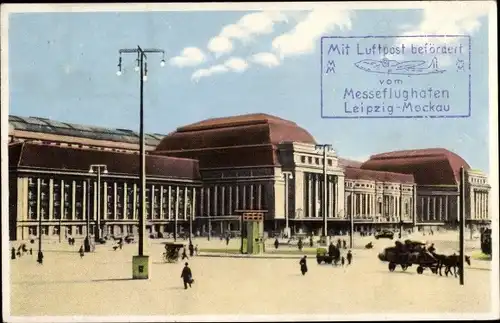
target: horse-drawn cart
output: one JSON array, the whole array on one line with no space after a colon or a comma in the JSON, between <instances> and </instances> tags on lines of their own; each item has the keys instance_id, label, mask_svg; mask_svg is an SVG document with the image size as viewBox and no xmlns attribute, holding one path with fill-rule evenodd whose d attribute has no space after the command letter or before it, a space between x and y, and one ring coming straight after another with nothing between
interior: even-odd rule
<instances>
[{"instance_id":1,"label":"horse-drawn cart","mask_svg":"<svg viewBox=\"0 0 500 323\"><path fill-rule=\"evenodd\" d=\"M399 264L404 272L412 265L418 265L417 270L417 274L422 274L425 269L429 269L434 273L436 273L438 268L438 260L430 253L425 249L423 243L408 240L403 244L397 240L396 246L387 248L377 256L382 261L389 262L388 267L389 271L394 271Z\"/></svg>"},{"instance_id":2,"label":"horse-drawn cart","mask_svg":"<svg viewBox=\"0 0 500 323\"><path fill-rule=\"evenodd\" d=\"M180 256L179 253L181 249L185 247L184 244L179 243L175 243L167 242L165 244L164 242L165 248L165 252L163 253L163 257L164 261L169 263L173 263L177 262Z\"/></svg>"}]
</instances>

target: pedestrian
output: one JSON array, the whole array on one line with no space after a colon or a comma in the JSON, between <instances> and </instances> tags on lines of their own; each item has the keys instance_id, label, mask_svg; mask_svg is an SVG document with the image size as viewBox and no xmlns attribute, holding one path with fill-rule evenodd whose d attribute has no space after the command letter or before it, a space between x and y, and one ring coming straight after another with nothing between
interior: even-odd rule
<instances>
[{"instance_id":1,"label":"pedestrian","mask_svg":"<svg viewBox=\"0 0 500 323\"><path fill-rule=\"evenodd\" d=\"M181 278L183 279L184 289L187 289L188 284L190 288L193 287L191 286L194 281L194 280L192 277L192 272L188 265L188 263L186 262L181 274Z\"/></svg>"},{"instance_id":2,"label":"pedestrian","mask_svg":"<svg viewBox=\"0 0 500 323\"><path fill-rule=\"evenodd\" d=\"M198 256L198 245L196 245L195 248L195 255Z\"/></svg>"},{"instance_id":3,"label":"pedestrian","mask_svg":"<svg viewBox=\"0 0 500 323\"><path fill-rule=\"evenodd\" d=\"M303 247L303 243L301 238L300 237L297 245L300 251L302 251Z\"/></svg>"},{"instance_id":4,"label":"pedestrian","mask_svg":"<svg viewBox=\"0 0 500 323\"><path fill-rule=\"evenodd\" d=\"M119 248L122 249L123 245L123 240L121 237L118 243L119 244Z\"/></svg>"},{"instance_id":5,"label":"pedestrian","mask_svg":"<svg viewBox=\"0 0 500 323\"><path fill-rule=\"evenodd\" d=\"M30 255L32 255L32 248L30 248L29 251Z\"/></svg>"},{"instance_id":6,"label":"pedestrian","mask_svg":"<svg viewBox=\"0 0 500 323\"><path fill-rule=\"evenodd\" d=\"M338 239L337 242L337 249L341 249L342 245L341 243L341 239Z\"/></svg>"},{"instance_id":7,"label":"pedestrian","mask_svg":"<svg viewBox=\"0 0 500 323\"><path fill-rule=\"evenodd\" d=\"M313 245L313 236L310 236L310 247L313 247L314 243Z\"/></svg>"},{"instance_id":8,"label":"pedestrian","mask_svg":"<svg viewBox=\"0 0 500 323\"><path fill-rule=\"evenodd\" d=\"M353 257L350 249L347 254L347 259L348 265L351 265L352 261L352 257Z\"/></svg>"},{"instance_id":9,"label":"pedestrian","mask_svg":"<svg viewBox=\"0 0 500 323\"><path fill-rule=\"evenodd\" d=\"M343 248L346 249L347 249L347 244L345 239L341 241L343 242Z\"/></svg>"},{"instance_id":10,"label":"pedestrian","mask_svg":"<svg viewBox=\"0 0 500 323\"><path fill-rule=\"evenodd\" d=\"M80 257L83 258L84 254L84 252L83 245L82 245L79 250Z\"/></svg>"},{"instance_id":11,"label":"pedestrian","mask_svg":"<svg viewBox=\"0 0 500 323\"><path fill-rule=\"evenodd\" d=\"M303 255L305 256L299 261L300 267L300 268L302 275L304 275L306 274L308 270L307 265L307 259L306 261L307 255Z\"/></svg>"},{"instance_id":12,"label":"pedestrian","mask_svg":"<svg viewBox=\"0 0 500 323\"><path fill-rule=\"evenodd\" d=\"M341 264L343 268L345 264L345 258L343 255L341 258Z\"/></svg>"},{"instance_id":13,"label":"pedestrian","mask_svg":"<svg viewBox=\"0 0 500 323\"><path fill-rule=\"evenodd\" d=\"M187 252L185 247L184 246L182 253L182 260L187 259L189 259L187 255Z\"/></svg>"},{"instance_id":14,"label":"pedestrian","mask_svg":"<svg viewBox=\"0 0 500 323\"><path fill-rule=\"evenodd\" d=\"M43 264L43 260L44 256L42 251L40 250L38 253L37 261L39 264Z\"/></svg>"},{"instance_id":15,"label":"pedestrian","mask_svg":"<svg viewBox=\"0 0 500 323\"><path fill-rule=\"evenodd\" d=\"M11 259L16 259L16 249L13 247L12 246L11 253Z\"/></svg>"},{"instance_id":16,"label":"pedestrian","mask_svg":"<svg viewBox=\"0 0 500 323\"><path fill-rule=\"evenodd\" d=\"M193 257L194 255L194 247L192 243L190 241L189 248L190 257Z\"/></svg>"},{"instance_id":17,"label":"pedestrian","mask_svg":"<svg viewBox=\"0 0 500 323\"><path fill-rule=\"evenodd\" d=\"M278 249L279 246L279 242L277 238L276 238L274 243L275 249Z\"/></svg>"},{"instance_id":18,"label":"pedestrian","mask_svg":"<svg viewBox=\"0 0 500 323\"><path fill-rule=\"evenodd\" d=\"M226 245L228 245L230 240L230 238L228 234L226 237Z\"/></svg>"},{"instance_id":19,"label":"pedestrian","mask_svg":"<svg viewBox=\"0 0 500 323\"><path fill-rule=\"evenodd\" d=\"M335 247L333 244L333 242L330 242L330 244L328 248L328 253L329 257L334 257Z\"/></svg>"}]
</instances>

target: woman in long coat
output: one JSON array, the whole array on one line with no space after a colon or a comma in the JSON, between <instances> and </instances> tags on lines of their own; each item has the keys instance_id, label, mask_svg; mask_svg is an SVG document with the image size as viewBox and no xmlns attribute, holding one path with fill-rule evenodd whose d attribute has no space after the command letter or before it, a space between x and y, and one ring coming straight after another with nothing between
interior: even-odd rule
<instances>
[{"instance_id":1,"label":"woman in long coat","mask_svg":"<svg viewBox=\"0 0 500 323\"><path fill-rule=\"evenodd\" d=\"M306 261L307 255L306 255L302 258L301 258L300 262L299 262L302 275L306 275L304 274L307 273L308 269L307 268L307 259Z\"/></svg>"}]
</instances>

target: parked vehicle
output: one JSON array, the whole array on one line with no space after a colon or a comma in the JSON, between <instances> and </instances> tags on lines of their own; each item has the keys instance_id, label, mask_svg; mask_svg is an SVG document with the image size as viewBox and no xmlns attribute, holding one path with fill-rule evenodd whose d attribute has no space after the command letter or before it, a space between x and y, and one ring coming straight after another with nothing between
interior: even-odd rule
<instances>
[{"instance_id":1,"label":"parked vehicle","mask_svg":"<svg viewBox=\"0 0 500 323\"><path fill-rule=\"evenodd\" d=\"M386 238L391 239L391 241L394 237L394 232L389 230L381 230L375 234L375 239Z\"/></svg>"}]
</instances>

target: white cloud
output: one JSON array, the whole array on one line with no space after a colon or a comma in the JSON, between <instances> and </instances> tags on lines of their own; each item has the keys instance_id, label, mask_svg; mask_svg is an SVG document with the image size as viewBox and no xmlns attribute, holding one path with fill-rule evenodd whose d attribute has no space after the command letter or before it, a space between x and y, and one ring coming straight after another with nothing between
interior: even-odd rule
<instances>
[{"instance_id":1,"label":"white cloud","mask_svg":"<svg viewBox=\"0 0 500 323\"><path fill-rule=\"evenodd\" d=\"M196 82L198 82L201 78L210 76L214 74L220 74L228 72L229 70L226 66L222 65L218 64L220 65L215 65L211 67L204 69L200 69L194 72L192 75L191 79Z\"/></svg>"},{"instance_id":2,"label":"white cloud","mask_svg":"<svg viewBox=\"0 0 500 323\"><path fill-rule=\"evenodd\" d=\"M229 68L233 71L238 72L244 72L248 67L248 63L244 60L240 58L229 58L224 64L225 66Z\"/></svg>"},{"instance_id":3,"label":"white cloud","mask_svg":"<svg viewBox=\"0 0 500 323\"><path fill-rule=\"evenodd\" d=\"M206 58L204 53L199 49L195 47L188 47L183 50L179 56L174 57L170 60L170 64L180 67L191 66L195 66L200 64L204 62Z\"/></svg>"},{"instance_id":4,"label":"white cloud","mask_svg":"<svg viewBox=\"0 0 500 323\"><path fill-rule=\"evenodd\" d=\"M487 15L489 7L478 4L462 2L454 2L452 3L431 3L428 7L424 9L421 21L416 25L407 25L402 26L403 36L418 35L471 35L481 27L480 18ZM438 45L454 45L459 41L458 38L450 37L416 37L411 43L417 45L422 45L428 42ZM450 57L444 56L439 57L439 66L447 66L453 62ZM399 38L396 43L399 45L402 43L409 44L408 38Z\"/></svg>"},{"instance_id":5,"label":"white cloud","mask_svg":"<svg viewBox=\"0 0 500 323\"><path fill-rule=\"evenodd\" d=\"M216 54L216 56L219 56L223 54L231 52L233 50L233 46L231 41L226 37L220 36L216 36L209 41L208 45L208 49Z\"/></svg>"},{"instance_id":6,"label":"white cloud","mask_svg":"<svg viewBox=\"0 0 500 323\"><path fill-rule=\"evenodd\" d=\"M274 29L274 24L287 21L286 15L278 11L263 11L248 14L239 19L236 23L224 26L221 31L220 34L214 37L209 41L208 48L209 50L219 56L231 52L233 49L233 40L241 40L245 41L250 40L254 36L272 33Z\"/></svg>"},{"instance_id":7,"label":"white cloud","mask_svg":"<svg viewBox=\"0 0 500 323\"><path fill-rule=\"evenodd\" d=\"M347 10L329 10L321 9L312 11L290 31L275 38L272 43L273 49L277 51L282 58L286 56L305 54L313 52L318 39L322 36L337 29L343 30L346 29L351 29L352 25L351 16L351 12Z\"/></svg>"},{"instance_id":8,"label":"white cloud","mask_svg":"<svg viewBox=\"0 0 500 323\"><path fill-rule=\"evenodd\" d=\"M280 61L276 55L272 53L266 52L262 52L260 53L255 54L249 59L254 63L269 67L274 67L280 65Z\"/></svg>"},{"instance_id":9,"label":"white cloud","mask_svg":"<svg viewBox=\"0 0 500 323\"><path fill-rule=\"evenodd\" d=\"M194 72L191 77L192 81L198 82L201 78L208 77L215 74L221 74L226 73L231 71L241 73L247 70L249 66L247 62L240 58L231 57L222 64L215 65L211 67L204 69L200 69Z\"/></svg>"}]
</instances>

